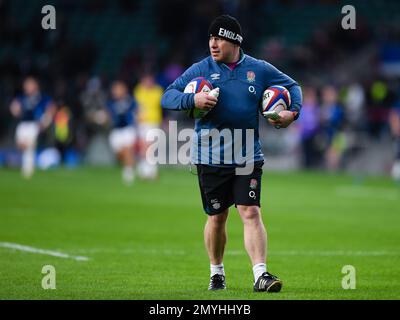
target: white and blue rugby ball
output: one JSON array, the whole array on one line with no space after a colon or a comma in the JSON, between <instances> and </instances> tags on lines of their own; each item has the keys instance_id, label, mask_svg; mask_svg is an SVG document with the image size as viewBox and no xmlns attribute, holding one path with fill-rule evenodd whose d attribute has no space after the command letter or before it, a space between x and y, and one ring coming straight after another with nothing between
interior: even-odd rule
<instances>
[{"instance_id":1,"label":"white and blue rugby ball","mask_svg":"<svg viewBox=\"0 0 400 320\"><path fill-rule=\"evenodd\" d=\"M203 77L199 77L192 79L186 86L183 93L198 93L200 92L215 93L215 88L213 91L213 87L212 84ZM186 114L191 118L201 118L205 116L209 111L209 110L200 109L195 107L188 110L185 110ZM218 92L216 96L217 98L218 96Z\"/></svg>"},{"instance_id":2,"label":"white and blue rugby ball","mask_svg":"<svg viewBox=\"0 0 400 320\"><path fill-rule=\"evenodd\" d=\"M291 103L291 99L289 91L285 87L277 85L275 85L267 88L263 93L262 99L261 110L262 115L266 118L271 118L269 119L276 120L279 116L279 112L289 109Z\"/></svg>"}]
</instances>

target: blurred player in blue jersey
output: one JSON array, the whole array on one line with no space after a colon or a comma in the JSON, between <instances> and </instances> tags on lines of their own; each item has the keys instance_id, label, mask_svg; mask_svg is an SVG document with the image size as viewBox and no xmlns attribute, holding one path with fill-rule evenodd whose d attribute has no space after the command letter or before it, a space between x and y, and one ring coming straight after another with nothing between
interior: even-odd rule
<instances>
[{"instance_id":1,"label":"blurred player in blue jersey","mask_svg":"<svg viewBox=\"0 0 400 320\"><path fill-rule=\"evenodd\" d=\"M109 140L111 147L121 162L123 167L122 172L122 178L125 183L130 184L134 181L135 176L134 171L134 147L136 139L136 129L135 114L137 109L137 105L133 97L129 95L128 87L124 82L119 80L113 82L111 86L111 98L107 103L107 108L112 124L113 128L109 136Z\"/></svg>"},{"instance_id":2,"label":"blurred player in blue jersey","mask_svg":"<svg viewBox=\"0 0 400 320\"><path fill-rule=\"evenodd\" d=\"M41 93L39 84L36 78L30 76L25 79L23 83L23 94L16 97L12 102L10 106L10 110L13 116L19 120L19 123L16 128L16 142L18 147L22 152L22 163L21 172L24 178L30 178L34 172L35 164L35 156L38 134L48 128L52 121L56 108L51 98Z\"/></svg>"},{"instance_id":3,"label":"blurred player in blue jersey","mask_svg":"<svg viewBox=\"0 0 400 320\"><path fill-rule=\"evenodd\" d=\"M277 128L286 128L299 116L302 100L300 87L295 81L268 63L245 54L241 48L243 37L240 25L236 19L224 14L213 21L208 31L210 56L193 65L167 88L162 99L163 108L174 110L186 110L196 108L210 110L206 116L195 120L196 137L192 146L192 162L197 165L198 177L204 211L209 215L204 230L205 245L210 259L210 279L209 290L226 289L223 258L226 241L226 222L230 206L235 205L244 225L244 244L253 266L254 281L253 291L279 292L282 286L282 281L267 271L266 256L266 233L260 210L260 200L263 159L258 131L259 121L259 107L264 89L272 85L280 85L288 88L292 100L289 110L280 111L278 120L267 120ZM205 140L208 144L211 129L228 132L239 130L244 133L249 129L254 133L254 140L243 146L238 139L229 140L225 138L209 148L198 148ZM205 93L184 93L185 86L195 77L204 77L215 87L221 88L218 99ZM246 165L252 162L253 168L250 174L238 175L236 169L244 165L233 160L225 155L237 152L248 155ZM235 148L239 144L241 148Z\"/></svg>"}]
</instances>

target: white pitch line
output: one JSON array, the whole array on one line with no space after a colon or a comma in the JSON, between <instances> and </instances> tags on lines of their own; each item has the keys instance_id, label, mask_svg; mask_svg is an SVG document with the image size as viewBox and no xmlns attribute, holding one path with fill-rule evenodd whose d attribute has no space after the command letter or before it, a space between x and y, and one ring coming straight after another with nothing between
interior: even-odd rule
<instances>
[{"instance_id":1,"label":"white pitch line","mask_svg":"<svg viewBox=\"0 0 400 320\"><path fill-rule=\"evenodd\" d=\"M392 251L341 251L343 250L333 251L328 250L326 251L298 251L294 250L292 251L279 251L275 252L271 251L271 255L294 256L400 256L400 252Z\"/></svg>"},{"instance_id":2,"label":"white pitch line","mask_svg":"<svg viewBox=\"0 0 400 320\"><path fill-rule=\"evenodd\" d=\"M400 197L400 193L398 190L389 188L382 188L362 186L344 185L336 188L335 191L338 196L344 196L354 198L364 198L384 200L388 200L397 201Z\"/></svg>"},{"instance_id":3,"label":"white pitch line","mask_svg":"<svg viewBox=\"0 0 400 320\"><path fill-rule=\"evenodd\" d=\"M400 256L400 252L388 251L341 251L343 250L333 251L328 250L326 251L317 251L313 250L309 251L303 250L305 251L299 250L291 250L287 251L270 251L269 255L276 256ZM236 250L226 251L226 255L244 255L247 253L244 251Z\"/></svg>"},{"instance_id":4,"label":"white pitch line","mask_svg":"<svg viewBox=\"0 0 400 320\"><path fill-rule=\"evenodd\" d=\"M88 261L89 259L88 257L82 256L75 256L64 253L58 251L54 251L36 248L28 246L15 243L4 242L0 242L0 247L23 251L33 253L39 254L48 255L56 257L68 259L72 259L78 261Z\"/></svg>"},{"instance_id":5,"label":"white pitch line","mask_svg":"<svg viewBox=\"0 0 400 320\"><path fill-rule=\"evenodd\" d=\"M359 250L286 250L276 251L272 250L268 253L272 256L342 256L368 256L372 257L377 256L400 256L400 251L372 250L369 251ZM90 249L77 249L74 251L86 254L115 254L132 255L136 254L141 255L168 255L166 256L175 255L189 255L193 252L182 250L171 249L171 250L151 248L146 249L130 248L123 249L101 248L94 248ZM245 250L236 250L227 250L224 254L231 256L238 256L247 254Z\"/></svg>"}]
</instances>

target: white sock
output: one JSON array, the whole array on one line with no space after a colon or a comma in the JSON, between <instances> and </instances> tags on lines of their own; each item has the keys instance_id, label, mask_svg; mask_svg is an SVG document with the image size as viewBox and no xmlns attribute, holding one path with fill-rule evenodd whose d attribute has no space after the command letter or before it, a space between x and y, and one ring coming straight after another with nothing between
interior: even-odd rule
<instances>
[{"instance_id":1,"label":"white sock","mask_svg":"<svg viewBox=\"0 0 400 320\"><path fill-rule=\"evenodd\" d=\"M35 153L35 149L33 148L29 148L24 151L23 150L22 159L22 173L24 177L28 178L32 176L34 170L35 160L34 162Z\"/></svg>"},{"instance_id":2,"label":"white sock","mask_svg":"<svg viewBox=\"0 0 400 320\"><path fill-rule=\"evenodd\" d=\"M216 274L224 275L225 276L224 266L222 262L221 264L216 265L210 264L210 277Z\"/></svg>"},{"instance_id":3,"label":"white sock","mask_svg":"<svg viewBox=\"0 0 400 320\"><path fill-rule=\"evenodd\" d=\"M265 272L267 271L267 267L265 263L258 263L253 266L253 271L255 282L256 282L259 277Z\"/></svg>"},{"instance_id":4,"label":"white sock","mask_svg":"<svg viewBox=\"0 0 400 320\"><path fill-rule=\"evenodd\" d=\"M138 168L138 173L141 178L148 179L154 179L157 177L158 171L157 165L151 164L147 161L146 160L143 160L139 163Z\"/></svg>"},{"instance_id":5,"label":"white sock","mask_svg":"<svg viewBox=\"0 0 400 320\"><path fill-rule=\"evenodd\" d=\"M134 180L134 173L133 168L129 166L125 166L122 171L122 175L124 182L129 184L133 182Z\"/></svg>"}]
</instances>

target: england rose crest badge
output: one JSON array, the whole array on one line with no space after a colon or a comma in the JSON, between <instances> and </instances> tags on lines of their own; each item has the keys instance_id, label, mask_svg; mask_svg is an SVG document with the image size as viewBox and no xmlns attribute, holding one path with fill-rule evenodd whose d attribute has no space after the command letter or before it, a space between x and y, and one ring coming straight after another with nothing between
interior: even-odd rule
<instances>
[{"instance_id":1,"label":"england rose crest badge","mask_svg":"<svg viewBox=\"0 0 400 320\"><path fill-rule=\"evenodd\" d=\"M252 71L248 71L247 74L247 80L252 83L255 81L255 77L256 77L255 73Z\"/></svg>"}]
</instances>

